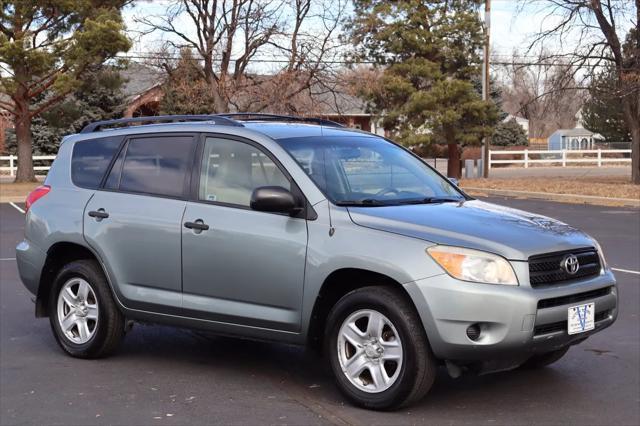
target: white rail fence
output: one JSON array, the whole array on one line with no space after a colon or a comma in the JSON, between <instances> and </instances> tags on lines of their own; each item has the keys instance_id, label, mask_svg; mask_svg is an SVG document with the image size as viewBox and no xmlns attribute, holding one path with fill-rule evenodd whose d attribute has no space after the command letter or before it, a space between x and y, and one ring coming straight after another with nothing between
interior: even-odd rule
<instances>
[{"instance_id":1,"label":"white rail fence","mask_svg":"<svg viewBox=\"0 0 640 426\"><path fill-rule=\"evenodd\" d=\"M0 174L7 174L14 177L17 169L17 156L13 155L7 156L0 156ZM49 164L45 166L39 165L34 167L35 172L42 171L49 171L51 164L56 157L55 155L46 155L44 156L33 156L33 161L37 163L47 161ZM9 165L3 165L1 164L8 164Z\"/></svg>"},{"instance_id":2,"label":"white rail fence","mask_svg":"<svg viewBox=\"0 0 640 426\"><path fill-rule=\"evenodd\" d=\"M631 149L599 149L595 150L524 150L516 151L502 150L498 151L494 150L489 150L489 167L499 164L520 164L527 168L531 165L536 164L558 164L565 168L568 164L579 163L592 163L600 167L609 163L631 163ZM13 155L0 156L0 174L4 175L15 176L17 168L17 156ZM48 161L49 165L38 165L34 167L34 171L48 171L56 155L46 155L44 156L34 156L33 161L39 163ZM518 155L522 159L499 159L499 157L507 155ZM629 154L629 158L610 157L609 154ZM446 164L446 160L442 160L442 164ZM434 167L438 164L434 162Z\"/></svg>"},{"instance_id":3,"label":"white rail fence","mask_svg":"<svg viewBox=\"0 0 640 426\"><path fill-rule=\"evenodd\" d=\"M489 150L489 168L497 164L523 164L525 169L534 164L558 164L565 168L568 164L577 163L592 163L600 167L609 163L631 163L631 149L606 149L584 150L528 150L515 151L502 150L498 151L494 150ZM496 159L497 156L516 155L523 157L520 159ZM629 158L613 157L607 156L610 154L629 154Z\"/></svg>"}]
</instances>

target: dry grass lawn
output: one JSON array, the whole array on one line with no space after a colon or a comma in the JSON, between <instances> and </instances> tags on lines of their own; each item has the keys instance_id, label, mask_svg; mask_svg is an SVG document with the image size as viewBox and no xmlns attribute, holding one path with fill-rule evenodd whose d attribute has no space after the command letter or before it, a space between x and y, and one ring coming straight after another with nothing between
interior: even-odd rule
<instances>
[{"instance_id":1,"label":"dry grass lawn","mask_svg":"<svg viewBox=\"0 0 640 426\"><path fill-rule=\"evenodd\" d=\"M602 177L550 178L530 177L526 178L482 179L461 180L461 187L466 188L499 189L563 194L570 194L606 197L611 198L640 199L640 185L632 185L629 178L615 177Z\"/></svg>"},{"instance_id":2,"label":"dry grass lawn","mask_svg":"<svg viewBox=\"0 0 640 426\"><path fill-rule=\"evenodd\" d=\"M631 184L628 178L614 177L584 177L568 179L564 178L547 178L532 177L528 178L480 179L461 180L462 188L496 189L579 195L598 196L611 198L640 199L640 186ZM29 192L42 183L0 183L0 202L15 201L23 201Z\"/></svg>"},{"instance_id":3,"label":"dry grass lawn","mask_svg":"<svg viewBox=\"0 0 640 426\"><path fill-rule=\"evenodd\" d=\"M15 200L24 201L28 193L32 191L36 186L43 184L40 182L36 182L34 183L0 183L0 202L15 201Z\"/></svg>"}]
</instances>

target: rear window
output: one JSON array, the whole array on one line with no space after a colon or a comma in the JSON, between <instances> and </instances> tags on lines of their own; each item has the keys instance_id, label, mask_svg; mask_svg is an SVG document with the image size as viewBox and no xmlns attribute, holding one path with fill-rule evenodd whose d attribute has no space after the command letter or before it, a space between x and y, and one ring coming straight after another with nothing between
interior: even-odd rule
<instances>
[{"instance_id":1,"label":"rear window","mask_svg":"<svg viewBox=\"0 0 640 426\"><path fill-rule=\"evenodd\" d=\"M141 193L173 197L183 197L187 176L191 169L190 164L195 147L195 139L191 136L162 136L131 139L128 143L118 187L120 191ZM113 173L117 173L116 167Z\"/></svg>"},{"instance_id":2,"label":"rear window","mask_svg":"<svg viewBox=\"0 0 640 426\"><path fill-rule=\"evenodd\" d=\"M110 137L77 142L74 147L72 156L71 175L73 183L77 186L92 189L98 188L106 171L122 140L122 137Z\"/></svg>"}]
</instances>

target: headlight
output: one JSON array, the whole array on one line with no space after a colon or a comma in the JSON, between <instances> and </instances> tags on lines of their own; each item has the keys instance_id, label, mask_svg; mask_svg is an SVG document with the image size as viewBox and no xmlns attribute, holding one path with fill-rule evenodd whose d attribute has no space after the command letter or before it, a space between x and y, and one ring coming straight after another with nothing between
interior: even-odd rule
<instances>
[{"instance_id":1,"label":"headlight","mask_svg":"<svg viewBox=\"0 0 640 426\"><path fill-rule=\"evenodd\" d=\"M475 250L457 247L447 246L434 246L427 249L428 254L451 276L460 280L491 284L518 285L517 278L511 265L507 260L497 255L491 253Z\"/></svg>"}]
</instances>

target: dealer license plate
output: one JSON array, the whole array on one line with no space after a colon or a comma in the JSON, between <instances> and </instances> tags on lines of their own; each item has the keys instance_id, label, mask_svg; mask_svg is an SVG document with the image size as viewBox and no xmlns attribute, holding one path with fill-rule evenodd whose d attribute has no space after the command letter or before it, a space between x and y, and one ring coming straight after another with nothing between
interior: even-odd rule
<instances>
[{"instance_id":1,"label":"dealer license plate","mask_svg":"<svg viewBox=\"0 0 640 426\"><path fill-rule=\"evenodd\" d=\"M594 322L595 314L595 303L589 303L587 304L579 305L568 308L568 333L569 335L581 333L595 329L595 320Z\"/></svg>"}]
</instances>

